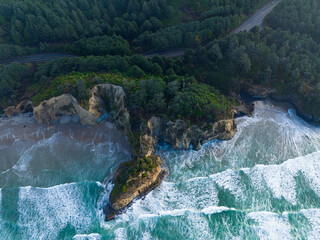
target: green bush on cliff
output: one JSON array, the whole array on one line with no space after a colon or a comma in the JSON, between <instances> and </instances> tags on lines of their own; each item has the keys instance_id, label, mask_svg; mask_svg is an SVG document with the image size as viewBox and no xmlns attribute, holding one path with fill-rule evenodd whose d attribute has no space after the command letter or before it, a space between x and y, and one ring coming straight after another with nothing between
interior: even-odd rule
<instances>
[{"instance_id":1,"label":"green bush on cliff","mask_svg":"<svg viewBox=\"0 0 320 240\"><path fill-rule=\"evenodd\" d=\"M131 187L134 183L134 179L139 179L147 177L148 173L149 172L153 171L157 164L156 162L158 157L154 156L148 156L150 157L138 158L139 159L134 158L129 162L124 163L120 166L118 170L116 179L115 180L114 187L111 193L110 198L113 199L117 198L119 194L127 192L130 186Z\"/></svg>"},{"instance_id":2,"label":"green bush on cliff","mask_svg":"<svg viewBox=\"0 0 320 240\"><path fill-rule=\"evenodd\" d=\"M133 90L137 87L138 83L138 79L129 78L119 73L83 73L77 72L71 74L65 75L55 78L51 81L41 83L42 87L39 87L38 83L35 84L29 87L28 90L29 95L34 95L32 99L35 105L39 104L42 101L66 93L70 93L84 106L88 105L88 100L90 96L89 92L95 85L104 83L108 83L118 85L123 87L128 90Z\"/></svg>"},{"instance_id":3,"label":"green bush on cliff","mask_svg":"<svg viewBox=\"0 0 320 240\"><path fill-rule=\"evenodd\" d=\"M194 121L199 121L203 120L212 122L220 118L228 118L232 117L233 112L233 108L227 98L222 95L216 90L212 87L205 84L192 83L189 87L185 88L182 92L178 93L170 104L169 107L169 112L174 115L178 117L186 119L190 119Z\"/></svg>"}]
</instances>

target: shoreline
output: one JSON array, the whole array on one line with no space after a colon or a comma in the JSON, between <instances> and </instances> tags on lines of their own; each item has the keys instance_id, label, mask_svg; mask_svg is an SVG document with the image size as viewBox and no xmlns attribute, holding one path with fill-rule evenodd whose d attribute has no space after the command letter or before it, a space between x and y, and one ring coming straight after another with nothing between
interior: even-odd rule
<instances>
[{"instance_id":1,"label":"shoreline","mask_svg":"<svg viewBox=\"0 0 320 240\"><path fill-rule=\"evenodd\" d=\"M301 111L296 103L294 103L294 97L292 96L282 96L280 95L278 96L273 93L272 94L272 89L268 89L263 87L261 88L263 89L270 92L263 96L253 96L249 93L243 89L240 92L241 99L247 104L250 104L255 102L256 101L270 101L272 102L274 106L278 106L283 107L287 110L291 108L295 110L297 116L298 116L302 119L308 123L313 125L318 126L320 125L320 119L308 115L303 113ZM254 88L258 88L255 90L259 91L259 87L254 85L249 85Z\"/></svg>"},{"instance_id":2,"label":"shoreline","mask_svg":"<svg viewBox=\"0 0 320 240\"><path fill-rule=\"evenodd\" d=\"M116 128L114 124L110 122L106 122L98 126L92 126L82 125L77 118L68 117L64 117L54 123L51 127L45 124L41 124L36 121L32 113L28 113L17 116L11 118L2 116L0 118L0 132L4 132L9 129L13 129L12 135L17 139L29 139L31 138L36 141L49 138L55 134L61 134L65 137L69 137L78 142L85 144L93 143L94 145L108 141L120 144L127 151L131 154L133 152L130 144L123 133Z\"/></svg>"},{"instance_id":3,"label":"shoreline","mask_svg":"<svg viewBox=\"0 0 320 240\"><path fill-rule=\"evenodd\" d=\"M44 132L39 139L44 136L52 135L58 132L62 132L66 136L71 136L72 140L83 141L96 144L100 137L100 141L107 141L101 138L101 134L108 133L108 141L118 142L128 150L132 157L125 162L115 167L112 173L105 177L102 182L106 183L112 181L114 185L109 197L109 203L105 206L104 210L106 221L114 219L115 216L122 213L131 205L133 200L142 198L159 185L160 185L166 174L166 170L161 168L162 162L158 156L155 156L155 150L159 145L161 139L168 129L160 127L169 123L164 124L160 118L155 117L147 122L144 130L140 129L139 136L140 140L144 140L137 156L134 152L132 139L114 124L107 121L102 124L91 126L81 124L79 117L75 115L68 117L61 115L57 120L53 120L51 125L39 124L33 113L23 114L17 117L29 119L28 124L24 125L18 121L14 128L25 136L25 131L30 130L29 126L33 132L39 130ZM231 139L236 133L236 124L235 120L243 115L235 115L233 119L235 130L232 134L226 124L219 125L219 121L210 125L212 129L196 137L200 142L200 145L195 149L199 150L205 142L210 142L215 139L226 140ZM272 106L286 112L291 108L297 109L289 102L275 100L268 96L264 98L255 98L241 94L240 101L249 105L261 101L271 101ZM181 128L176 126L177 122L173 124L170 131L173 137L171 142L165 142L171 146L171 150L176 150L183 149L180 145L174 146L173 142L177 141L185 144L185 141L188 141L194 137L191 131L192 136L182 136L176 135L175 131L179 129L185 134L192 130L192 127ZM150 164L145 168L138 170L138 175L132 175L132 171L144 162ZM1 130L3 121L7 121L8 125L14 123L14 118L6 118L0 117L0 132ZM149 163L153 157L158 157L160 162L153 160ZM258 107L254 104L253 112ZM230 137L219 137L220 135ZM118 171L122 172L120 177ZM27 139L31 136L27 134ZM205 136L206 139L201 139ZM250 113L245 115L249 116ZM135 180L131 183L134 178Z\"/></svg>"}]
</instances>

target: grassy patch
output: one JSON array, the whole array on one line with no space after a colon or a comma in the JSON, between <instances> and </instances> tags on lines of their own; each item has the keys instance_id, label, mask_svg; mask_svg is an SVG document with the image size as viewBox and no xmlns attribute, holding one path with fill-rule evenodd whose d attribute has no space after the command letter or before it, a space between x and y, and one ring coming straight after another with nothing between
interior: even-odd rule
<instances>
[{"instance_id":1,"label":"grassy patch","mask_svg":"<svg viewBox=\"0 0 320 240\"><path fill-rule=\"evenodd\" d=\"M138 85L139 79L130 78L122 74L116 73L82 73L77 72L66 75L60 76L51 80L46 81L41 84L34 84L30 86L27 90L29 95L33 95L32 100L35 105L39 105L41 101L66 93L69 93L76 97L76 98L85 108L88 103L88 100L90 96L90 91L95 85L104 83L108 83L118 85L123 87L127 90L134 91Z\"/></svg>"}]
</instances>

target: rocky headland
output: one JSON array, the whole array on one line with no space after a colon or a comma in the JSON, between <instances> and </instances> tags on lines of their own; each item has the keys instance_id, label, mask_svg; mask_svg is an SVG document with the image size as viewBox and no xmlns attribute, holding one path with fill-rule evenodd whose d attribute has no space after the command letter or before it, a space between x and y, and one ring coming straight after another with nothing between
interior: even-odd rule
<instances>
[{"instance_id":1,"label":"rocky headland","mask_svg":"<svg viewBox=\"0 0 320 240\"><path fill-rule=\"evenodd\" d=\"M254 100L259 99L271 99L275 101L289 103L296 111L298 116L309 122L319 124L320 122L320 118L311 113L307 112L308 111L304 108L304 104L303 102L298 96L296 93L290 94L282 94L274 88L270 88L263 85L254 85L247 82L242 82L241 85L241 91L247 95Z\"/></svg>"},{"instance_id":2,"label":"rocky headland","mask_svg":"<svg viewBox=\"0 0 320 240\"><path fill-rule=\"evenodd\" d=\"M35 118L40 124L47 124L51 126L63 116L70 116L78 119L81 124L95 126L104 121L111 121L128 139L134 151L131 161L121 164L116 171L113 178L114 186L105 209L106 216L106 220L110 220L120 213L137 198L144 196L160 184L166 173L162 166L162 162L159 156L155 155L156 148L159 142L166 142L175 150L189 149L192 147L198 150L202 144L215 139L224 140L230 139L235 135L237 128L234 118L234 114L243 113L250 115L254 108L241 102L237 106L232 116L227 119L220 119L212 123L204 122L193 124L188 121L180 119L172 120L165 116L150 116L139 121L132 121L130 113L126 107L126 94L122 87L111 84L98 84L90 92L90 97L87 110L81 106L73 96L66 94L43 101L37 107L32 107L31 101L27 100L20 103L17 107L11 106L5 110L5 114L10 117L19 114L32 111Z\"/></svg>"}]
</instances>

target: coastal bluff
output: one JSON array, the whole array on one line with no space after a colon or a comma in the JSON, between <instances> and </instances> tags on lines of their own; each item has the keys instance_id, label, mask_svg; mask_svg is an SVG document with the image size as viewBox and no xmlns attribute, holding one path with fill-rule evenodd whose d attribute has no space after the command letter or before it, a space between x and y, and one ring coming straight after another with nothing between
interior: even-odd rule
<instances>
[{"instance_id":1,"label":"coastal bluff","mask_svg":"<svg viewBox=\"0 0 320 240\"><path fill-rule=\"evenodd\" d=\"M134 152L130 161L120 165L116 171L112 180L114 185L104 210L106 216L106 220L110 220L122 212L131 204L133 200L144 196L159 185L168 171L162 168L163 163L159 156L155 155L157 146L161 142L166 142L175 150L186 150L192 148L199 150L202 144L215 139L224 140L231 139L237 131L237 126L234 118L234 114L226 119L218 119L214 122L203 122L195 124L187 120L178 119L172 120L165 116L149 116L140 117L139 122L136 117L133 122L132 113L126 108L126 94L124 90L121 86L110 84L99 84L92 88L86 109L78 103L76 99L70 94L65 94L43 101L37 106L33 108L33 113L36 120L42 124L47 124L51 126L63 116L69 116L79 119L80 124L87 125L96 126L105 121L113 122L119 131L125 135L133 148Z\"/></svg>"}]
</instances>

